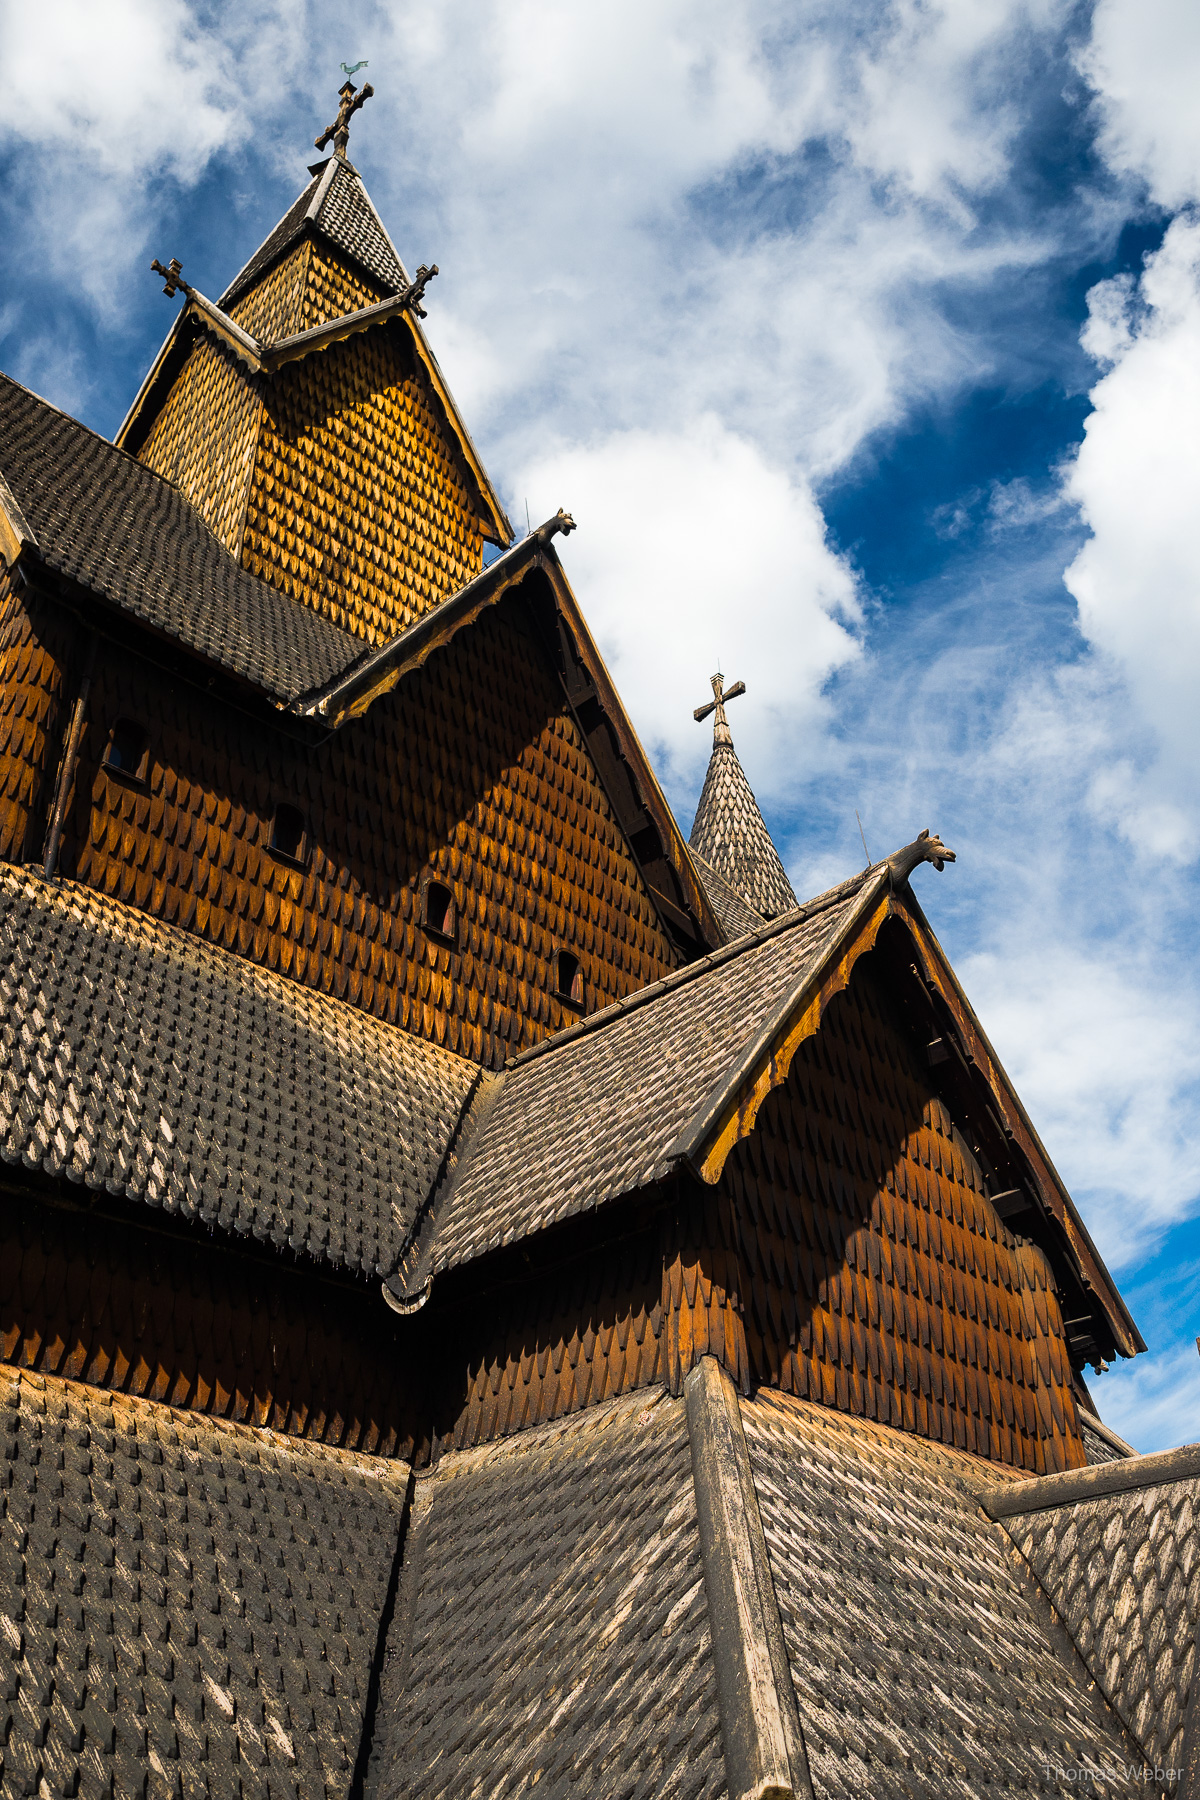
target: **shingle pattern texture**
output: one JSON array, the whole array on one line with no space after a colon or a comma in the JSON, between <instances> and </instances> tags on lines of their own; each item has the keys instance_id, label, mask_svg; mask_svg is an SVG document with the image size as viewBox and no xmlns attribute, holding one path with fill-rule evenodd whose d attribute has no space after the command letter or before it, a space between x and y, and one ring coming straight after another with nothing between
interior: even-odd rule
<instances>
[{"instance_id":1,"label":"shingle pattern texture","mask_svg":"<svg viewBox=\"0 0 1200 1800\"><path fill-rule=\"evenodd\" d=\"M742 1406L742 1415L816 1800L973 1800L989 1792L1117 1794L1144 1791L1123 1773L1133 1750L1077 1665L1073 1668L1052 1643L1013 1567L1011 1547L1000 1529L984 1517L970 1489L995 1468L911 1436L765 1391Z\"/></svg>"},{"instance_id":2,"label":"shingle pattern texture","mask_svg":"<svg viewBox=\"0 0 1200 1800\"><path fill-rule=\"evenodd\" d=\"M1115 1461L1125 1460L1125 1453L1111 1443L1109 1439L1090 1425L1087 1414L1080 1408L1080 1423L1088 1464L1097 1465Z\"/></svg>"},{"instance_id":3,"label":"shingle pattern texture","mask_svg":"<svg viewBox=\"0 0 1200 1800\"><path fill-rule=\"evenodd\" d=\"M368 1794L375 1800L536 1792L555 1800L586 1794L600 1800L714 1800L726 1790L688 1438L682 1403L640 1396L528 1434L494 1449L447 1456L418 1487L387 1664L384 1670Z\"/></svg>"},{"instance_id":4,"label":"shingle pattern texture","mask_svg":"<svg viewBox=\"0 0 1200 1800\"><path fill-rule=\"evenodd\" d=\"M689 840L690 847L702 857L748 906L765 918L774 918L796 906L797 900L731 741L716 741L714 746Z\"/></svg>"},{"instance_id":5,"label":"shingle pattern texture","mask_svg":"<svg viewBox=\"0 0 1200 1800\"><path fill-rule=\"evenodd\" d=\"M232 956L212 950L82 886L46 884L38 875L7 869L0 879L0 1157L156 1207L352 1270L383 1274L393 1267L402 1235L433 1181L475 1075L472 1065Z\"/></svg>"},{"instance_id":6,"label":"shingle pattern texture","mask_svg":"<svg viewBox=\"0 0 1200 1800\"><path fill-rule=\"evenodd\" d=\"M38 801L44 780L54 772L61 741L53 732L62 696L63 678L62 662L67 640L66 623L59 611L16 591L6 570L0 570L0 858L18 863L30 860L42 850L46 821Z\"/></svg>"},{"instance_id":7,"label":"shingle pattern texture","mask_svg":"<svg viewBox=\"0 0 1200 1800\"><path fill-rule=\"evenodd\" d=\"M556 994L552 960L559 945L579 955L590 1009L626 996L667 974L678 962L583 739L538 648L496 609L485 614L397 690L313 747L182 684L172 687L139 658L100 651L63 847L62 871L206 940L480 1062L497 1063L578 1017ZM145 786L115 780L100 763L109 728L121 716L142 722L149 740ZM45 684L24 696L12 724L23 741L29 718L57 720L46 741L56 759L67 720L55 707L56 667L31 649L28 678ZM304 869L283 862L269 851L274 807L282 799L300 808L308 820L309 858ZM452 945L422 930L422 882L427 874L452 887L457 911ZM0 734L0 786L19 782ZM10 820L14 846L22 844L29 817L17 806ZM78 650L66 640L67 683L76 680ZM47 793L33 822L40 851Z\"/></svg>"},{"instance_id":8,"label":"shingle pattern texture","mask_svg":"<svg viewBox=\"0 0 1200 1800\"><path fill-rule=\"evenodd\" d=\"M319 1799L348 1792L360 1743L378 1627L394 1561L408 1468L337 1452L39 1376L0 1369L0 1530L4 1541L0 1571L0 1738L4 1795L147 1795Z\"/></svg>"},{"instance_id":9,"label":"shingle pattern texture","mask_svg":"<svg viewBox=\"0 0 1200 1800\"><path fill-rule=\"evenodd\" d=\"M304 239L238 298L230 309L230 317L265 345L373 305L389 296L384 284L367 276L322 240Z\"/></svg>"},{"instance_id":10,"label":"shingle pattern texture","mask_svg":"<svg viewBox=\"0 0 1200 1800\"><path fill-rule=\"evenodd\" d=\"M1005 1527L1031 1565L1101 1687L1153 1764L1176 1768L1180 1766L1184 1714L1197 1672L1196 1633L1200 1612L1200 1479L1191 1478L1063 1505L1006 1519Z\"/></svg>"},{"instance_id":11,"label":"shingle pattern texture","mask_svg":"<svg viewBox=\"0 0 1200 1800\"><path fill-rule=\"evenodd\" d=\"M191 347L184 366L137 451L137 461L175 486L236 562L239 556L247 496L262 406L261 394L244 365L222 341L201 331Z\"/></svg>"},{"instance_id":12,"label":"shingle pattern texture","mask_svg":"<svg viewBox=\"0 0 1200 1800\"><path fill-rule=\"evenodd\" d=\"M279 369L266 388L246 507L241 556L246 567L286 594L374 646L397 634L482 571L481 521L473 488L468 486L445 415L414 352L406 324L396 323L361 333Z\"/></svg>"},{"instance_id":13,"label":"shingle pattern texture","mask_svg":"<svg viewBox=\"0 0 1200 1800\"><path fill-rule=\"evenodd\" d=\"M0 1361L241 1423L256 1424L344 1449L408 1458L413 1447L413 1375L398 1339L402 1324L379 1300L378 1283L331 1281L325 1268L302 1269L280 1259L247 1255L203 1233L162 1231L149 1213L118 1222L84 1205L48 1204L9 1193L0 1207Z\"/></svg>"},{"instance_id":14,"label":"shingle pattern texture","mask_svg":"<svg viewBox=\"0 0 1200 1800\"><path fill-rule=\"evenodd\" d=\"M350 255L389 293L400 292L407 284L407 275L357 173L341 159L312 228ZM304 233L307 211L321 179L320 174L313 179L226 290L219 303L225 311Z\"/></svg>"},{"instance_id":15,"label":"shingle pattern texture","mask_svg":"<svg viewBox=\"0 0 1200 1800\"><path fill-rule=\"evenodd\" d=\"M988 1201L986 1180L970 1146L932 1086L924 1046L891 1008L875 952L858 960L848 986L825 1005L819 1030L797 1048L787 1080L763 1100L752 1132L731 1151L720 1185L737 1222L744 1324L755 1378L771 1386L1039 1473L1083 1462L1068 1346L1052 1275L1040 1251L1015 1239Z\"/></svg>"},{"instance_id":16,"label":"shingle pattern texture","mask_svg":"<svg viewBox=\"0 0 1200 1800\"><path fill-rule=\"evenodd\" d=\"M508 1071L502 1094L468 1146L435 1228L430 1267L435 1273L660 1178L671 1168L669 1152L711 1091L734 1073L744 1052L774 1011L819 965L853 910L855 891L788 928L712 966L694 965L664 991Z\"/></svg>"},{"instance_id":17,"label":"shingle pattern texture","mask_svg":"<svg viewBox=\"0 0 1200 1800\"><path fill-rule=\"evenodd\" d=\"M717 871L693 847L691 853L703 887L728 942L761 928L764 920L762 915L754 911Z\"/></svg>"},{"instance_id":18,"label":"shingle pattern texture","mask_svg":"<svg viewBox=\"0 0 1200 1800\"><path fill-rule=\"evenodd\" d=\"M167 481L7 378L0 375L0 468L36 537L47 566L283 702L330 683L362 654L359 641L240 568L188 502Z\"/></svg>"}]
</instances>

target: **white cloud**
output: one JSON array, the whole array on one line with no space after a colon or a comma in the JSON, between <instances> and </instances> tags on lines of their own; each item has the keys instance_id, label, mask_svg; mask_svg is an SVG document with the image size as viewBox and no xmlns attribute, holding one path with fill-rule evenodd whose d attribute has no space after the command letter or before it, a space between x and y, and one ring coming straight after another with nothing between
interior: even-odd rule
<instances>
[{"instance_id":1,"label":"white cloud","mask_svg":"<svg viewBox=\"0 0 1200 1800\"><path fill-rule=\"evenodd\" d=\"M1133 709L1153 744L1151 756L1098 771L1093 802L1112 816L1130 842L1160 855L1194 856L1200 843L1200 804L1195 773L1200 754L1200 535L1197 522L1200 459L1200 222L1183 215L1172 223L1160 250L1148 260L1138 288L1102 284L1086 341L1112 365L1091 394L1094 408L1066 484L1093 533L1065 575L1087 637L1122 673Z\"/></svg>"},{"instance_id":2,"label":"white cloud","mask_svg":"<svg viewBox=\"0 0 1200 1800\"><path fill-rule=\"evenodd\" d=\"M1145 179L1154 200L1173 211L1200 198L1200 112L1195 103L1200 76L1200 12L1190 0L1099 0L1093 15L1091 38L1080 63L1096 90L1103 127L1101 145L1113 169Z\"/></svg>"},{"instance_id":3,"label":"white cloud","mask_svg":"<svg viewBox=\"0 0 1200 1800\"><path fill-rule=\"evenodd\" d=\"M1088 1380L1104 1421L1142 1454L1200 1441L1200 1360L1195 1342L1188 1340L1131 1360L1122 1360L1100 1378Z\"/></svg>"},{"instance_id":4,"label":"white cloud","mask_svg":"<svg viewBox=\"0 0 1200 1800\"><path fill-rule=\"evenodd\" d=\"M820 691L830 673L856 657L859 610L853 575L827 545L823 518L810 492L770 464L756 447L707 416L698 418L687 433L629 431L586 445L552 445L516 479L514 511L523 516L526 496L535 523L566 503L580 525L562 553L612 673L640 731L675 781L698 783L711 748L711 728L696 726L691 711L708 696L708 679L720 660L729 680L744 679L751 699L731 720L747 765L762 770L761 796L792 789L802 746L816 736L828 710Z\"/></svg>"}]
</instances>

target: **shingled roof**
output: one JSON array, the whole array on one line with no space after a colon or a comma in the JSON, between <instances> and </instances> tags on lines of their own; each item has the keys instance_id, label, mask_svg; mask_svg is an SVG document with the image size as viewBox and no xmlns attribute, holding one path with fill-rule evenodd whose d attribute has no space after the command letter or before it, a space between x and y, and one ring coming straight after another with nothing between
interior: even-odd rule
<instances>
[{"instance_id":1,"label":"shingled roof","mask_svg":"<svg viewBox=\"0 0 1200 1800\"><path fill-rule=\"evenodd\" d=\"M797 906L796 898L734 747L722 706L718 705L713 748L688 847L727 884L744 904L761 917L771 919Z\"/></svg>"},{"instance_id":2,"label":"shingled roof","mask_svg":"<svg viewBox=\"0 0 1200 1800\"><path fill-rule=\"evenodd\" d=\"M350 1790L371 1690L372 1663L397 1548L408 1476L407 1465L332 1449L7 1367L0 1371L0 1431L4 1440L0 1589L4 1677L0 1690L0 1748L4 1794L185 1793L213 1800L250 1792L313 1800Z\"/></svg>"},{"instance_id":3,"label":"shingled roof","mask_svg":"<svg viewBox=\"0 0 1200 1800\"><path fill-rule=\"evenodd\" d=\"M1003 1529L982 1513L976 1495L995 1467L906 1433L773 1393L741 1401L708 1358L689 1376L686 1401L639 1393L479 1450L446 1454L417 1485L383 1671L367 1791L382 1800L531 1786L616 1796L816 1793L822 1800L970 1798L986 1791L1137 1793L1143 1748L1158 1740L1124 1729ZM1190 1655L1189 1621L1176 1606L1178 1665ZM1107 1549L1090 1541L1081 1560L1095 1582ZM1110 1629L1118 1630L1114 1588L1101 1586Z\"/></svg>"},{"instance_id":4,"label":"shingled roof","mask_svg":"<svg viewBox=\"0 0 1200 1800\"><path fill-rule=\"evenodd\" d=\"M812 1403L762 1391L740 1410L814 1788L823 1800L973 1799L983 1792L1132 1794L1141 1791L1142 1746L1122 1729L1005 1533L982 1514L975 1494L997 1469L967 1454ZM1101 1574L1105 1554L1096 1545L1087 1561L1093 1579Z\"/></svg>"},{"instance_id":5,"label":"shingled roof","mask_svg":"<svg viewBox=\"0 0 1200 1800\"><path fill-rule=\"evenodd\" d=\"M765 923L763 916L752 909L691 844L689 851L706 893L728 941L732 941L758 929Z\"/></svg>"},{"instance_id":6,"label":"shingled roof","mask_svg":"<svg viewBox=\"0 0 1200 1800\"><path fill-rule=\"evenodd\" d=\"M398 293L409 284L409 277L355 167L342 157L335 156L311 168L312 181L233 280L217 304L225 310L252 286L258 277L309 231L322 235L357 262L388 293Z\"/></svg>"},{"instance_id":7,"label":"shingled roof","mask_svg":"<svg viewBox=\"0 0 1200 1800\"><path fill-rule=\"evenodd\" d=\"M645 1393L484 1450L447 1456L417 1486L401 1585L383 1673L369 1789L379 1800L534 1791L715 1800L727 1792L688 1436L682 1405Z\"/></svg>"},{"instance_id":8,"label":"shingled roof","mask_svg":"<svg viewBox=\"0 0 1200 1800\"><path fill-rule=\"evenodd\" d=\"M49 883L30 872L0 866L0 1159L290 1250L351 1272L382 1275L393 1268L409 1227L435 1178L477 1076L476 1066L359 1011L151 919L82 885Z\"/></svg>"},{"instance_id":9,"label":"shingled roof","mask_svg":"<svg viewBox=\"0 0 1200 1800\"><path fill-rule=\"evenodd\" d=\"M1188 1703L1200 1675L1196 1639L1200 1616L1200 1561L1195 1552L1200 1518L1200 1445L1154 1455L1117 1458L1094 1468L993 1487L983 1493L984 1506L1004 1527L1030 1565L1099 1686L1151 1765L1175 1769L1200 1762L1200 1738L1186 1744Z\"/></svg>"},{"instance_id":10,"label":"shingled roof","mask_svg":"<svg viewBox=\"0 0 1200 1800\"><path fill-rule=\"evenodd\" d=\"M706 958L618 1003L521 1057L478 1098L478 1115L451 1183L434 1205L423 1249L406 1285L410 1291L434 1274L663 1178L679 1163L678 1146L715 1094L727 1087L764 1024L804 987L854 917L866 876L833 890L796 913L794 921Z\"/></svg>"},{"instance_id":11,"label":"shingled roof","mask_svg":"<svg viewBox=\"0 0 1200 1800\"><path fill-rule=\"evenodd\" d=\"M49 570L78 584L219 667L246 679L281 704L328 685L365 654L361 641L242 569L175 487L130 456L7 377L0 374L0 471L37 542L32 552Z\"/></svg>"}]
</instances>

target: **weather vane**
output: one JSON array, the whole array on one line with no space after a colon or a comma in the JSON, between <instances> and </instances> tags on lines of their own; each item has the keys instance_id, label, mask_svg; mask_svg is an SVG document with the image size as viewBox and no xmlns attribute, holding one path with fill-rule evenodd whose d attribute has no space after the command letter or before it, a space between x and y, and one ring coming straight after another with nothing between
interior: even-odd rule
<instances>
[{"instance_id":1,"label":"weather vane","mask_svg":"<svg viewBox=\"0 0 1200 1800\"><path fill-rule=\"evenodd\" d=\"M336 155L345 159L347 153L350 118L375 92L370 83L365 83L356 95L352 80L347 79L339 91L340 101L339 111L336 119L314 142L317 150L323 150L332 138ZM367 66L365 61L355 65L355 69ZM343 71L348 65L342 64Z\"/></svg>"}]
</instances>

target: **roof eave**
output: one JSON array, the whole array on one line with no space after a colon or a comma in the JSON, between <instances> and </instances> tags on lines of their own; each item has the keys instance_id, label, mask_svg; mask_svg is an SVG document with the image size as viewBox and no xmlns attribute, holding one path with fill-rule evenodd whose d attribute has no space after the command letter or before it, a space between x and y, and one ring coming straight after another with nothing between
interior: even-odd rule
<instances>
[{"instance_id":1,"label":"roof eave","mask_svg":"<svg viewBox=\"0 0 1200 1800\"><path fill-rule=\"evenodd\" d=\"M1062 1227L1085 1280L1102 1304L1122 1354L1132 1356L1148 1349L1074 1202L1041 1139L907 881L897 890L897 914L918 928L914 936L936 986L950 1007L967 1040L964 1047L1002 1108L1002 1121L1032 1168L1050 1212Z\"/></svg>"},{"instance_id":2,"label":"roof eave","mask_svg":"<svg viewBox=\"0 0 1200 1800\"><path fill-rule=\"evenodd\" d=\"M408 311L405 316L427 374L459 443L460 452L474 480L485 508L491 518L498 542L511 546L516 535L503 507L435 355L418 320Z\"/></svg>"},{"instance_id":3,"label":"roof eave","mask_svg":"<svg viewBox=\"0 0 1200 1800\"><path fill-rule=\"evenodd\" d=\"M5 479L0 473L0 556L10 569L27 553L36 556L40 554L37 538Z\"/></svg>"}]
</instances>

